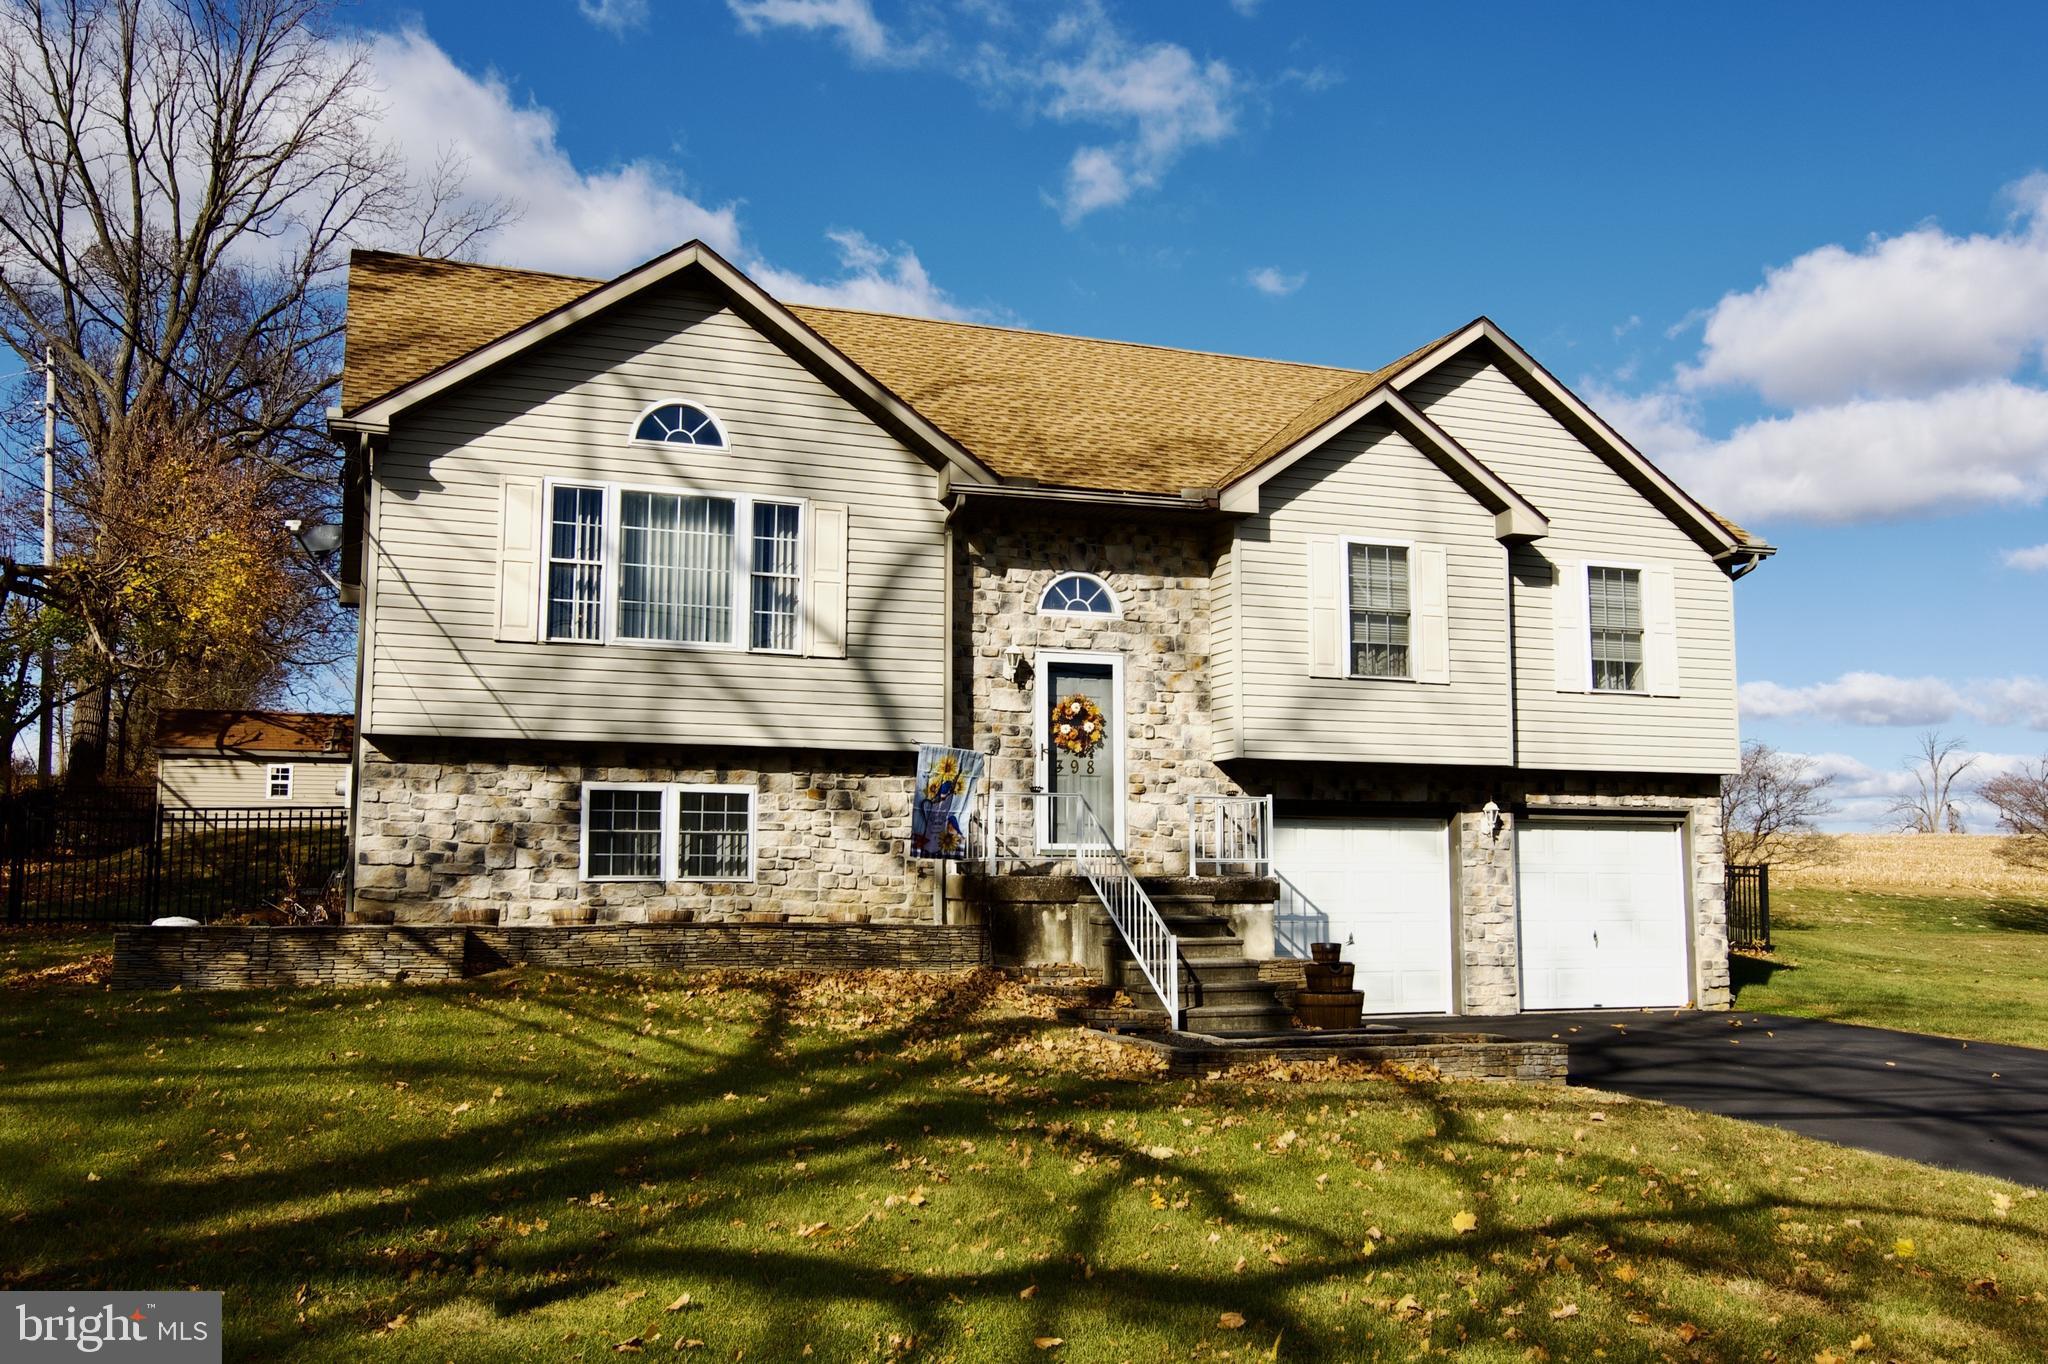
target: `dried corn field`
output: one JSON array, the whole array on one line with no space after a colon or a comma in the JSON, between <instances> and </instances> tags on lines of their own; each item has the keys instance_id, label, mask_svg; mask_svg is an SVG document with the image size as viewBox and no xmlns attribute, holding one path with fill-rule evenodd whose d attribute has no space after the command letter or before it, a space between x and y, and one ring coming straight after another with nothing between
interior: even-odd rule
<instances>
[{"instance_id":1,"label":"dried corn field","mask_svg":"<svg viewBox=\"0 0 2048 1364\"><path fill-rule=\"evenodd\" d=\"M1822 889L1882 892L2016 896L2048 896L2048 871L2018 868L1999 855L2006 838L1992 835L1845 834L1833 839L1829 859L1809 867L1773 867L1773 889Z\"/></svg>"}]
</instances>

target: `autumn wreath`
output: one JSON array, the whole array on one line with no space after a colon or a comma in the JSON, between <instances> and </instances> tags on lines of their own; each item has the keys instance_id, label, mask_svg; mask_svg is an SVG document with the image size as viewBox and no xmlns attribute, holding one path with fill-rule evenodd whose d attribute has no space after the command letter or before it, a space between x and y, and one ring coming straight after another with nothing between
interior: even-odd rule
<instances>
[{"instance_id":1,"label":"autumn wreath","mask_svg":"<svg viewBox=\"0 0 2048 1364\"><path fill-rule=\"evenodd\" d=\"M1056 701L1051 710L1051 741L1055 747L1079 757L1086 757L1102 744L1106 736L1104 715L1098 705L1085 695L1076 693Z\"/></svg>"}]
</instances>

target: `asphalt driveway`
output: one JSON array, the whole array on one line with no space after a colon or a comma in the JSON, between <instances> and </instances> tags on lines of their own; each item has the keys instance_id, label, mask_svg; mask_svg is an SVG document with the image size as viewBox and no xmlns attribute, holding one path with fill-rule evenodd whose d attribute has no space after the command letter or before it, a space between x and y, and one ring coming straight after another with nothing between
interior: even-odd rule
<instances>
[{"instance_id":1,"label":"asphalt driveway","mask_svg":"<svg viewBox=\"0 0 2048 1364\"><path fill-rule=\"evenodd\" d=\"M1842 1144L2048 1187L2048 1050L1990 1044L1766 1014L1611 1010L1430 1021L1430 1029L1493 1032L1521 1038L1557 1038L1569 1044L1569 1082L1777 1126Z\"/></svg>"}]
</instances>

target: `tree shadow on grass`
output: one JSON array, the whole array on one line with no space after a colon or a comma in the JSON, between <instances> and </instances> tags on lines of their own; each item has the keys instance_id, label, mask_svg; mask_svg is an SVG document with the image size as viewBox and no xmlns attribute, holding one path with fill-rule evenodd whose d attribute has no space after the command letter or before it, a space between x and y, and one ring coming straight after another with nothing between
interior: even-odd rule
<instances>
[{"instance_id":1,"label":"tree shadow on grass","mask_svg":"<svg viewBox=\"0 0 2048 1364\"><path fill-rule=\"evenodd\" d=\"M1540 1156L1520 1124L1555 1122L1545 1090L1415 1084L1274 1089L1106 1077L1083 1068L1013 1066L1015 1049L1050 1035L1046 1025L994 1009L986 976L938 982L906 1017L834 1030L774 979L729 983L686 1006L623 981L565 976L445 987L404 995L96 996L51 1003L72 1026L51 1026L28 1083L77 1130L132 1121L136 1100L220 1111L228 1127L249 1118L210 1096L225 1087L325 1087L306 1120L342 1086L375 1091L380 1106L493 1087L517 1097L450 1116L445 1131L372 1133L340 1150L281 1132L246 1160L208 1170L185 1149L139 1158L87 1185L36 1188L30 1153L10 1156L31 1177L26 1209L0 1230L0 1283L15 1288L201 1281L245 1305L235 1353L351 1355L384 1320L475 1308L512 1327L631 1284L673 1284L750 1309L699 1323L686 1311L666 1322L757 1358L784 1358L821 1336L829 1358L873 1326L979 1358L1037 1358L1037 1336L1105 1349L1102 1336L1194 1341L1228 1308L1297 1360L1501 1335L1500 1308L1530 1298L1513 1344L1575 1359L1592 1347L1586 1324L1547 1315L1555 1293L1622 1292L1654 1333L1682 1325L1659 1286L1617 1290L1600 1265L1619 1257L1716 1282L1803 1272L1778 1236L1788 1214L1819 1223L1923 1215L1900 1190L1851 1199L1717 1193L1644 1155L1572 1154L1585 1205L1526 1226L1509 1198ZM1895 1288L1900 1267L1867 1253L1788 1290L1826 1314L1865 1310ZM1947 1304L2007 1357L2039 1357L2048 1340L1936 1273ZM263 1058L254 1029L316 1028L324 1020L376 1060ZM1410 1110L1399 1144L1364 1151L1323 1118L1331 1105ZM1376 1305L1451 1263L1475 1270L1473 1289L1402 1312ZM1364 1257L1362 1227L1410 1197L1443 1205L1433 1233L1404 1226ZM250 1043L233 1078L179 1055L183 1029ZM393 1353L463 1351L416 1327L378 1342ZM1184 1120L1191 1150L1169 1154L1136 1133ZM1342 1339L1312 1296L1355 1288ZM853 1189L923 1197L885 1210L852 1198ZM1949 1221L2038 1242L2032 1230L1957 1216ZM1212 1233L1249 1248L1242 1265L1207 1249ZM615 1313L621 1340L634 1319L663 1316L654 1303ZM304 1283L317 1310L301 1323L286 1306ZM1456 1208L1479 1212L1472 1233L1450 1227ZM1741 1169L1748 1154L1731 1148L1710 1157Z\"/></svg>"},{"instance_id":2,"label":"tree shadow on grass","mask_svg":"<svg viewBox=\"0 0 2048 1364\"><path fill-rule=\"evenodd\" d=\"M2048 902L2031 898L2002 898L1988 902L1984 907L1983 912L1988 922L2000 929L2033 933L2048 933Z\"/></svg>"}]
</instances>

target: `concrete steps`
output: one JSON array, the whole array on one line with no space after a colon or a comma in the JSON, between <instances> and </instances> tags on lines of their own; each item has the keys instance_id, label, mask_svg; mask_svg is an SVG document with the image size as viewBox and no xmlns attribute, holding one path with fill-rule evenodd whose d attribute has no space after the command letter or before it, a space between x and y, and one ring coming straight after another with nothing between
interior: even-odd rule
<instances>
[{"instance_id":1,"label":"concrete steps","mask_svg":"<svg viewBox=\"0 0 2048 1364\"><path fill-rule=\"evenodd\" d=\"M1273 985L1261 978L1259 963L1245 957L1243 939L1231 931L1230 921L1217 914L1199 912L1193 906L1205 897L1182 895L1153 901L1180 944L1180 986L1184 1030L1215 1035L1266 1034L1289 1031L1292 1014L1279 1000ZM1099 916L1099 931L1107 935L1111 983L1149 1008L1156 1000L1142 970L1130 956L1105 913Z\"/></svg>"}]
</instances>

